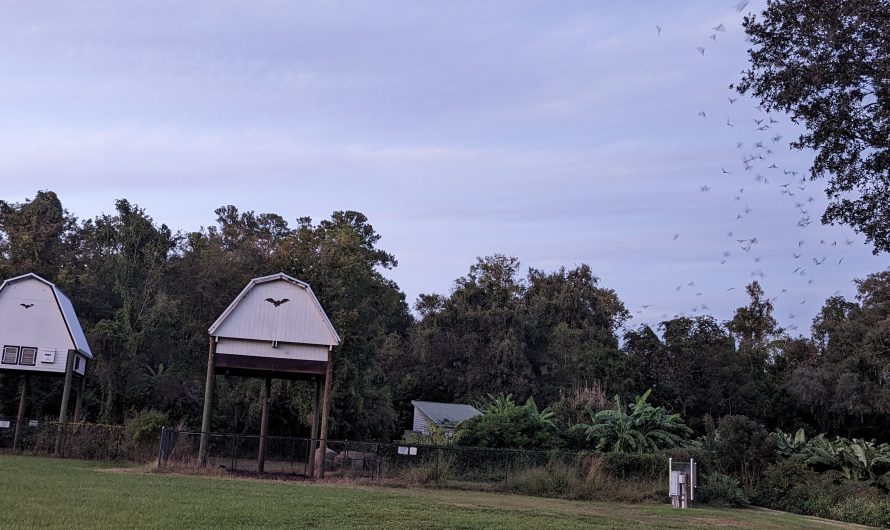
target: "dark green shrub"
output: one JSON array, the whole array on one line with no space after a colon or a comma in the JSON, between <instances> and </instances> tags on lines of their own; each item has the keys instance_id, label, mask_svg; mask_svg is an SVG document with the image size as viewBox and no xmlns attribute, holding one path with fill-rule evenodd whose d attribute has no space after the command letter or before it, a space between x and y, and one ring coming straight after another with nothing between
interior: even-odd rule
<instances>
[{"instance_id":1,"label":"dark green shrub","mask_svg":"<svg viewBox=\"0 0 890 530\"><path fill-rule=\"evenodd\" d=\"M493 403L484 408L483 414L462 422L455 433L455 443L466 446L493 448L548 449L557 446L561 441L552 419L552 413L547 409L539 411L533 400L529 399L524 406L513 403L511 396L501 396L496 398L491 396Z\"/></svg>"},{"instance_id":2,"label":"dark green shrub","mask_svg":"<svg viewBox=\"0 0 890 530\"><path fill-rule=\"evenodd\" d=\"M792 458L773 464L767 468L755 490L754 500L756 504L766 507L795 513L820 515L825 512L830 501L827 495L824 481L800 459Z\"/></svg>"},{"instance_id":3,"label":"dark green shrub","mask_svg":"<svg viewBox=\"0 0 890 530\"><path fill-rule=\"evenodd\" d=\"M716 462L720 469L724 472L738 477L747 488L752 489L760 480L766 466L775 461L776 457L776 448L775 441L764 427L755 421L745 416L740 415L725 416L719 420L717 428L707 441L706 446L716 454Z\"/></svg>"},{"instance_id":4,"label":"dark green shrub","mask_svg":"<svg viewBox=\"0 0 890 530\"><path fill-rule=\"evenodd\" d=\"M169 425L169 418L165 413L155 410L140 411L126 420L124 428L124 441L126 449L130 458L136 461L147 461L154 457L157 452L162 427Z\"/></svg>"},{"instance_id":5,"label":"dark green shrub","mask_svg":"<svg viewBox=\"0 0 890 530\"><path fill-rule=\"evenodd\" d=\"M700 476L701 483L696 494L696 500L709 504L721 506L744 506L750 503L747 492L738 479L732 476L716 472Z\"/></svg>"},{"instance_id":6,"label":"dark green shrub","mask_svg":"<svg viewBox=\"0 0 890 530\"><path fill-rule=\"evenodd\" d=\"M636 478L655 479L662 476L667 483L668 470L667 458L660 454L644 454L611 452L603 454L607 472L612 476L618 478Z\"/></svg>"}]
</instances>

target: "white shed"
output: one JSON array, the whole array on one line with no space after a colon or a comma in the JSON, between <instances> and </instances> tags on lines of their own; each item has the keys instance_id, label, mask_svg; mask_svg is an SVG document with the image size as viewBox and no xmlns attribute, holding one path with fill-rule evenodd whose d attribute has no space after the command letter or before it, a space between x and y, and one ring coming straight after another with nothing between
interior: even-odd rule
<instances>
[{"instance_id":1,"label":"white shed","mask_svg":"<svg viewBox=\"0 0 890 530\"><path fill-rule=\"evenodd\" d=\"M340 343L340 339L308 284L281 273L252 280L208 330L215 342L216 368L232 375L249 371L252 376L259 371L267 371L279 377L283 374L291 374L295 377L303 377L309 374L324 375L331 349Z\"/></svg>"},{"instance_id":2,"label":"white shed","mask_svg":"<svg viewBox=\"0 0 890 530\"><path fill-rule=\"evenodd\" d=\"M443 428L446 433L452 433L459 423L482 414L478 409L471 405L465 404L432 402L415 400L410 402L414 408L412 431L429 436L431 427Z\"/></svg>"},{"instance_id":3,"label":"white shed","mask_svg":"<svg viewBox=\"0 0 890 530\"><path fill-rule=\"evenodd\" d=\"M79 421L87 367L93 356L70 300L52 283L32 273L5 280L0 287L0 343L2 350L0 357L0 373L23 375L19 408L12 448L17 449L20 427L24 414L29 376L64 376L65 380L63 390L59 421L66 422L68 404L73 376L79 376L79 384L75 409L74 422Z\"/></svg>"},{"instance_id":4,"label":"white shed","mask_svg":"<svg viewBox=\"0 0 890 530\"><path fill-rule=\"evenodd\" d=\"M307 461L309 475L323 475L319 455L325 454L331 379L331 351L340 343L340 339L309 285L283 273L253 279L209 328L210 341L201 442L199 454L202 461L206 461L215 374L264 378L260 439L257 470L263 472L268 420L268 398L272 378L303 379L313 381L315 386L310 452ZM314 450L316 438L321 446L320 454Z\"/></svg>"}]
</instances>

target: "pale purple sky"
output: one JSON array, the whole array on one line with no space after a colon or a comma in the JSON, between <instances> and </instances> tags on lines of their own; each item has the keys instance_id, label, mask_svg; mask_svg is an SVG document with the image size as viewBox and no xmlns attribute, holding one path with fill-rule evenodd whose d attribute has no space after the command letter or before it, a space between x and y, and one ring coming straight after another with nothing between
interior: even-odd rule
<instances>
[{"instance_id":1,"label":"pale purple sky","mask_svg":"<svg viewBox=\"0 0 890 530\"><path fill-rule=\"evenodd\" d=\"M364 211L401 264L389 274L413 301L420 292L447 292L477 256L499 252L520 257L524 266L546 269L589 263L606 287L614 288L636 317L629 324L661 321L662 315L711 313L721 320L746 301L743 288L756 274L776 303L780 322L805 330L824 299L837 291L853 294L852 279L888 267L888 256L874 257L852 230L818 225L825 201L818 182L801 191L785 170L805 171L812 155L787 149L796 129L783 117L769 131L756 131L754 102L742 98L730 105L728 87L745 65L745 43L733 2L485 2L152 2L0 2L0 200L21 201L46 188L58 192L67 208L82 219L113 210L113 200L125 196L174 229L192 230L213 223L215 207L231 203L243 210L278 213L291 220L308 215L318 220L339 209ZM775 153L746 171L741 162L759 139ZM815 222L798 229L798 200ZM758 238L747 252L734 239ZM780 194L784 182L796 196Z\"/></svg>"}]
</instances>

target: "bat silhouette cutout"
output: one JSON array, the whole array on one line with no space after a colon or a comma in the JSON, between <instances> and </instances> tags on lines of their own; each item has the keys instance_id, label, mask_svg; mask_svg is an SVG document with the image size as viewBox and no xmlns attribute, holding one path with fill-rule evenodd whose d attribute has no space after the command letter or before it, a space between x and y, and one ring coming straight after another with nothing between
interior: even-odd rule
<instances>
[{"instance_id":1,"label":"bat silhouette cutout","mask_svg":"<svg viewBox=\"0 0 890 530\"><path fill-rule=\"evenodd\" d=\"M28 304L22 303L20 304L23 308L28 309L34 306L34 304Z\"/></svg>"},{"instance_id":2,"label":"bat silhouette cutout","mask_svg":"<svg viewBox=\"0 0 890 530\"><path fill-rule=\"evenodd\" d=\"M289 299L285 298L278 300L276 300L272 298L268 298L264 300L272 304L276 307L278 307L283 304L289 301Z\"/></svg>"}]
</instances>

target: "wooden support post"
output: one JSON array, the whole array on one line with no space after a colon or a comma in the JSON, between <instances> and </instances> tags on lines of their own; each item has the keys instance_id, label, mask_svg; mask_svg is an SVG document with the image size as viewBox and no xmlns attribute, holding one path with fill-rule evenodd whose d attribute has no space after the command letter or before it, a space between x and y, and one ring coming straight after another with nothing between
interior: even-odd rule
<instances>
[{"instance_id":1,"label":"wooden support post","mask_svg":"<svg viewBox=\"0 0 890 530\"><path fill-rule=\"evenodd\" d=\"M257 465L257 473L264 473L265 456L267 441L269 406L271 387L271 378L267 376L264 380L261 392L261 416L260 435Z\"/></svg>"},{"instance_id":2,"label":"wooden support post","mask_svg":"<svg viewBox=\"0 0 890 530\"><path fill-rule=\"evenodd\" d=\"M205 384L205 391L200 441L198 458L202 465L206 464L207 451L208 447L210 423L215 381L215 363L216 343L211 335L209 338L209 347L208 360Z\"/></svg>"},{"instance_id":3,"label":"wooden support post","mask_svg":"<svg viewBox=\"0 0 890 530\"><path fill-rule=\"evenodd\" d=\"M62 400L58 422L59 424L56 439L54 455L58 456L60 452L62 439L63 425L67 420L67 411L69 402L73 372L74 359L78 353L74 350L68 350L66 361L66 369L63 389Z\"/></svg>"},{"instance_id":4,"label":"wooden support post","mask_svg":"<svg viewBox=\"0 0 890 530\"><path fill-rule=\"evenodd\" d=\"M314 477L316 454L319 426L319 417L320 409L319 405L321 389L321 381L317 378L313 378L314 391L312 405L310 439L309 443L308 468L306 475L310 477Z\"/></svg>"},{"instance_id":5,"label":"wooden support post","mask_svg":"<svg viewBox=\"0 0 890 530\"><path fill-rule=\"evenodd\" d=\"M321 413L321 417L319 437L320 446L319 457L317 462L316 475L320 478L324 478L324 467L326 455L328 422L330 396L332 383L332 363L330 354L329 353L325 377Z\"/></svg>"},{"instance_id":6,"label":"wooden support post","mask_svg":"<svg viewBox=\"0 0 890 530\"><path fill-rule=\"evenodd\" d=\"M20 385L20 401L17 416L12 446L12 450L14 453L18 451L22 425L24 421L24 417L29 381L29 375L25 374L22 379Z\"/></svg>"},{"instance_id":7,"label":"wooden support post","mask_svg":"<svg viewBox=\"0 0 890 530\"><path fill-rule=\"evenodd\" d=\"M85 392L86 382L86 373L80 377L76 400L73 422L77 423L81 421L83 396Z\"/></svg>"}]
</instances>

